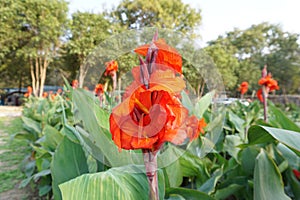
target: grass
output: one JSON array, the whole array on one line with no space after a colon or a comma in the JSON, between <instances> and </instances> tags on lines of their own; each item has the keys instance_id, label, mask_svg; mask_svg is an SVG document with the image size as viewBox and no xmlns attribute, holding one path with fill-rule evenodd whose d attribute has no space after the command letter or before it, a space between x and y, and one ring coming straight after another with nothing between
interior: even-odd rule
<instances>
[{"instance_id":1,"label":"grass","mask_svg":"<svg viewBox=\"0 0 300 200\"><path fill-rule=\"evenodd\" d=\"M1 142L0 149L0 193L14 188L16 184L20 182L25 176L20 169L20 164L24 158L30 151L28 144L23 140L13 140L12 137L13 134L23 131L21 117L16 118L2 117L0 119L0 138Z\"/></svg>"}]
</instances>

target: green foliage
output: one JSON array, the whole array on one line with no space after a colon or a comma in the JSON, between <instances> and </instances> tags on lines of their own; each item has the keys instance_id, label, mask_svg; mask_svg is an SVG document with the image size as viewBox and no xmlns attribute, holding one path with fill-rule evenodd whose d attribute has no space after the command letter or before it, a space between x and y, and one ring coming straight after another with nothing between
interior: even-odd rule
<instances>
[{"instance_id":1,"label":"green foliage","mask_svg":"<svg viewBox=\"0 0 300 200\"><path fill-rule=\"evenodd\" d=\"M149 192L147 178L143 170L144 166L125 166L123 167L110 169L104 172L83 175L60 185L61 190L63 199L72 199L76 200L87 199L116 199L125 200L130 199L134 200L143 199L148 199ZM161 200L164 196L164 185L160 183L159 194ZM163 174L158 170L158 176L159 182L164 184Z\"/></svg>"},{"instance_id":2,"label":"green foliage","mask_svg":"<svg viewBox=\"0 0 300 200\"><path fill-rule=\"evenodd\" d=\"M251 89L257 89L257 80L260 76L260 71L265 64L268 64L268 69L276 80L278 80L282 93L287 94L295 93L299 84L299 75L300 77L299 64L300 60L299 53L299 45L297 41L300 38L298 34L283 31L281 26L267 23L260 23L262 24L253 25L249 28L242 30L237 29L227 32L225 36L220 36L217 40L209 42L209 48L213 48L216 49L221 46L225 50L233 57L226 58L225 62L230 62L234 56L239 60L239 66L236 67L235 73L229 75L238 77L238 83L245 81L249 81ZM228 71L232 70L233 65L225 66L224 70ZM217 59L223 58L224 54L220 53L216 53ZM222 63L215 63L220 68L222 67Z\"/></svg>"},{"instance_id":3,"label":"green foliage","mask_svg":"<svg viewBox=\"0 0 300 200\"><path fill-rule=\"evenodd\" d=\"M138 0L131 1L127 0L123 0L119 5L113 12L112 14L116 21L127 28L133 28L137 29L148 26L154 26L158 27L167 28L185 33L194 34L194 30L200 23L201 18L200 11L190 7L189 5L185 4L180 0L152 0L148 1Z\"/></svg>"}]
</instances>

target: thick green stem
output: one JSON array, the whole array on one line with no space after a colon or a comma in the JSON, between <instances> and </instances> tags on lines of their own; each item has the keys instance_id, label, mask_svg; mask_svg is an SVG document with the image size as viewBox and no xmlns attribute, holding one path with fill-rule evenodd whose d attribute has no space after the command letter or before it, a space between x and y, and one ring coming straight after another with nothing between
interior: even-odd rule
<instances>
[{"instance_id":1,"label":"thick green stem","mask_svg":"<svg viewBox=\"0 0 300 200\"><path fill-rule=\"evenodd\" d=\"M266 86L262 86L263 103L264 111L264 120L266 123L268 119L267 116L268 118L267 113L267 100L268 92L265 90L267 90Z\"/></svg>"},{"instance_id":2,"label":"thick green stem","mask_svg":"<svg viewBox=\"0 0 300 200\"><path fill-rule=\"evenodd\" d=\"M149 200L159 200L158 186L157 167L157 155L158 151L143 150L143 154L146 172L147 177L148 181L149 189Z\"/></svg>"}]
</instances>

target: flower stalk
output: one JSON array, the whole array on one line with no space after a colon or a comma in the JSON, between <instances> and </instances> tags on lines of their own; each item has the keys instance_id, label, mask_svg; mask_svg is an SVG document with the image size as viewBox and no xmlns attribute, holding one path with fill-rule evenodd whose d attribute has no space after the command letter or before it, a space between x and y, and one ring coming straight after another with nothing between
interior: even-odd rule
<instances>
[{"instance_id":1,"label":"flower stalk","mask_svg":"<svg viewBox=\"0 0 300 200\"><path fill-rule=\"evenodd\" d=\"M147 149L143 149L143 155L146 172L147 177L148 181L149 189L149 200L159 200L158 184L157 167L157 155L158 151L152 151Z\"/></svg>"}]
</instances>

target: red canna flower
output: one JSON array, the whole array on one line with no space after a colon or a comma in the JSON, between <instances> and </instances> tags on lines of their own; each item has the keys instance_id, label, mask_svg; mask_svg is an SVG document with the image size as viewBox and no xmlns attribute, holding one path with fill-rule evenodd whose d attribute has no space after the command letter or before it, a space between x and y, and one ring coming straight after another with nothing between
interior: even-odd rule
<instances>
[{"instance_id":1,"label":"red canna flower","mask_svg":"<svg viewBox=\"0 0 300 200\"><path fill-rule=\"evenodd\" d=\"M107 76L109 75L113 77L113 75L114 77L118 69L118 64L115 60L111 60L113 61L107 62L105 63L106 67L106 71L105 71L104 75Z\"/></svg>"},{"instance_id":2,"label":"red canna flower","mask_svg":"<svg viewBox=\"0 0 300 200\"><path fill-rule=\"evenodd\" d=\"M28 86L27 89L28 94L32 94L32 90L33 91L31 86Z\"/></svg>"},{"instance_id":3,"label":"red canna flower","mask_svg":"<svg viewBox=\"0 0 300 200\"><path fill-rule=\"evenodd\" d=\"M59 94L60 94L64 91L60 88L59 88L56 93Z\"/></svg>"},{"instance_id":4,"label":"red canna flower","mask_svg":"<svg viewBox=\"0 0 300 200\"><path fill-rule=\"evenodd\" d=\"M299 181L300 179L300 172L298 170L294 169L292 170L295 176Z\"/></svg>"},{"instance_id":5,"label":"red canna flower","mask_svg":"<svg viewBox=\"0 0 300 200\"><path fill-rule=\"evenodd\" d=\"M185 83L182 76L176 76L175 71L181 72L181 66L172 67L168 69L157 68L148 70L145 62L140 60L141 65L132 69L134 80L132 84L127 88L123 97L123 102L114 108L110 117L110 130L114 143L121 149L142 149L154 152L159 149L166 142L170 142L176 144L181 144L187 139L192 140L199 136L199 132L204 133L203 129L206 124L204 120L199 120L194 116L188 116L188 111L181 103L177 97L185 87ZM169 67L173 62L170 61L174 58L171 52L169 55L171 58L167 58L168 54L163 51L165 57L164 61L168 61ZM149 64L153 61L153 55L148 56L151 49L147 53L146 59L152 60ZM147 48L147 46L140 48L142 49Z\"/></svg>"},{"instance_id":6,"label":"red canna flower","mask_svg":"<svg viewBox=\"0 0 300 200\"><path fill-rule=\"evenodd\" d=\"M45 98L49 97L48 96L48 93L47 92L43 92L43 93L42 97Z\"/></svg>"},{"instance_id":7,"label":"red canna flower","mask_svg":"<svg viewBox=\"0 0 300 200\"><path fill-rule=\"evenodd\" d=\"M279 87L277 81L273 79L272 78L271 74L269 74L265 77L261 78L258 82L259 85L262 85L267 87L270 92L271 92L275 90L279 90Z\"/></svg>"},{"instance_id":8,"label":"red canna flower","mask_svg":"<svg viewBox=\"0 0 300 200\"><path fill-rule=\"evenodd\" d=\"M182 60L181 56L177 51L175 48L168 46L166 42L162 39L157 39L159 40L154 41L154 44L158 50L158 51L155 63L172 68L177 72L181 74L182 74ZM146 56L148 52L148 50L151 46L150 44L146 44L135 49L134 51L139 54L143 56Z\"/></svg>"},{"instance_id":9,"label":"red canna flower","mask_svg":"<svg viewBox=\"0 0 300 200\"><path fill-rule=\"evenodd\" d=\"M104 89L102 84L97 84L94 90L94 93L99 96L99 95L104 93Z\"/></svg>"},{"instance_id":10,"label":"red canna flower","mask_svg":"<svg viewBox=\"0 0 300 200\"><path fill-rule=\"evenodd\" d=\"M78 84L78 80L73 80L72 83L72 88L74 89L78 88L79 82Z\"/></svg>"},{"instance_id":11,"label":"red canna flower","mask_svg":"<svg viewBox=\"0 0 300 200\"><path fill-rule=\"evenodd\" d=\"M241 83L238 90L240 91L241 95L244 95L248 90L248 84L249 86L248 82L245 81Z\"/></svg>"},{"instance_id":12,"label":"red canna flower","mask_svg":"<svg viewBox=\"0 0 300 200\"><path fill-rule=\"evenodd\" d=\"M261 102L265 101L263 99L262 89L259 89L256 94L258 99L261 101L259 102Z\"/></svg>"},{"instance_id":13,"label":"red canna flower","mask_svg":"<svg viewBox=\"0 0 300 200\"><path fill-rule=\"evenodd\" d=\"M167 141L171 142L175 144L179 144L183 142L187 136L185 132L181 131L181 127L187 118L188 114L188 110L182 106L179 100L168 92L163 90L146 90L140 86L133 94L117 107L113 109L112 115L110 117L110 130L112 134L112 138L117 146L124 149L146 149L155 150L159 149L162 144Z\"/></svg>"}]
</instances>

